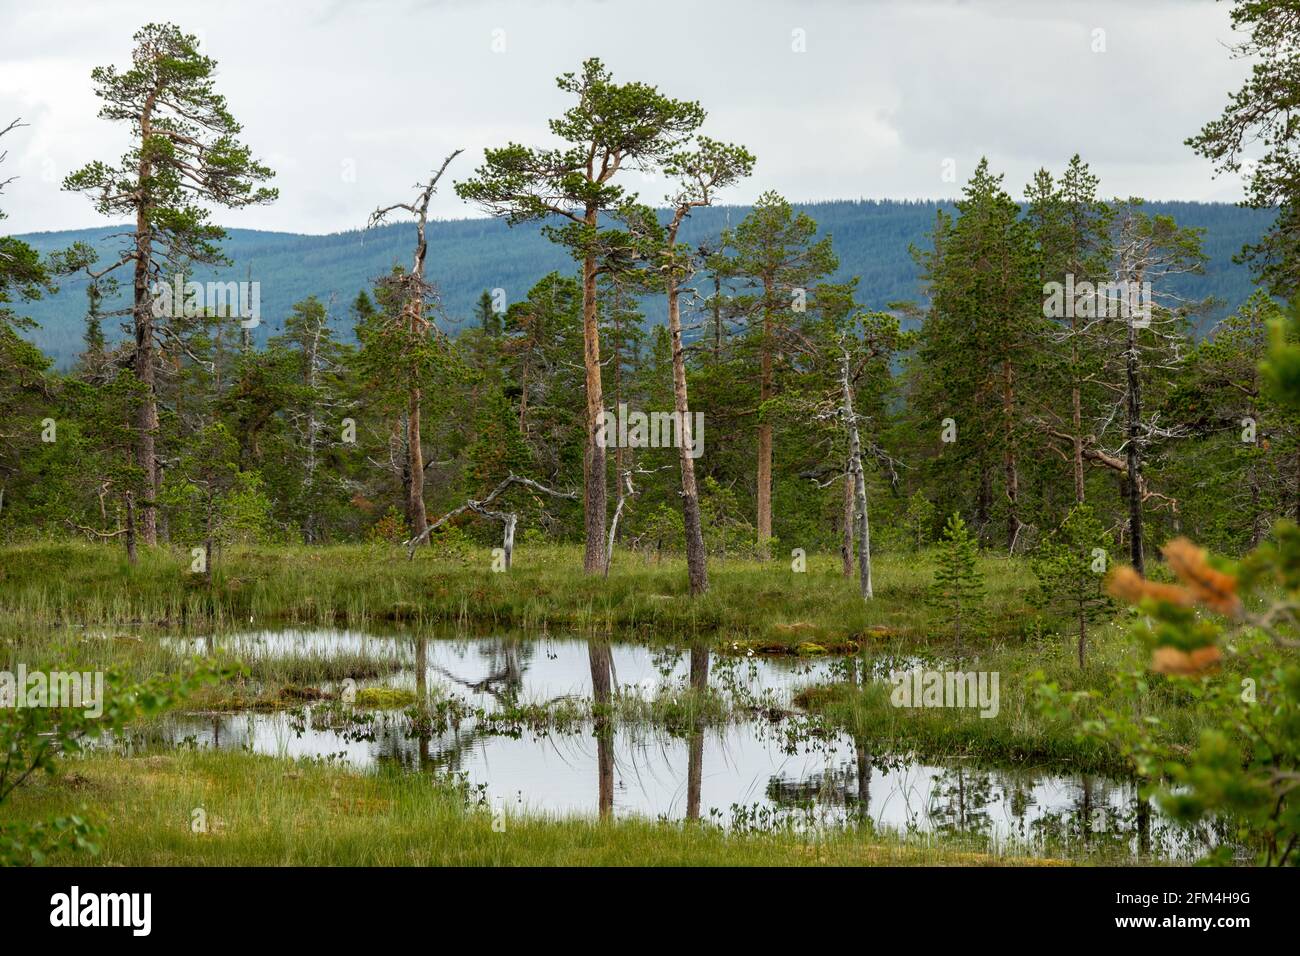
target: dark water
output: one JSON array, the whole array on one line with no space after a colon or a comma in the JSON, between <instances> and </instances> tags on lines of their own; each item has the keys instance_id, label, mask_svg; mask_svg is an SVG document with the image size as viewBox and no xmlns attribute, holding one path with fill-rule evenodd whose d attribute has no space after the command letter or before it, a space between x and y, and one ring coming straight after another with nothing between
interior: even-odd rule
<instances>
[{"instance_id":1,"label":"dark water","mask_svg":"<svg viewBox=\"0 0 1300 956\"><path fill-rule=\"evenodd\" d=\"M343 631L280 631L195 640L196 651L220 647L246 655L365 655L394 661L398 671L364 685L399 687L457 705L459 720L416 727L401 711L367 711L362 722L339 721L339 705L315 705L289 712L188 715L171 720L162 731L172 743L336 760L362 769L385 761L416 772L460 775L478 800L509 813L703 818L733 830L859 826L919 835L960 836L998 851L1057 855L1188 860L1201 856L1220 840L1213 828L1176 826L1138 796L1135 783L1101 776L973 766L965 762L923 763L898 754L880 754L795 712L790 700L800 687L844 678L845 660L750 657L553 637L425 639L377 636ZM668 700L694 682L728 704L725 719L667 729L656 721L592 720L591 701ZM490 715L525 704L570 705L574 719L555 728L495 722ZM876 676L922 661L878 660L872 669Z\"/></svg>"}]
</instances>

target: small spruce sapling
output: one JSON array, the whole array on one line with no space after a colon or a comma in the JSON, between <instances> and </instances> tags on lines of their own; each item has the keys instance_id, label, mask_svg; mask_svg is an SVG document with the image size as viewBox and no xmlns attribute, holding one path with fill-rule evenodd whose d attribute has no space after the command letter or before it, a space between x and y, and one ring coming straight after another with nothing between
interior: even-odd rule
<instances>
[{"instance_id":1,"label":"small spruce sapling","mask_svg":"<svg viewBox=\"0 0 1300 956\"><path fill-rule=\"evenodd\" d=\"M977 568L975 543L959 514L954 512L945 525L930 602L942 612L945 625L951 626L959 654L963 645L963 635L981 620L984 594L983 576Z\"/></svg>"}]
</instances>

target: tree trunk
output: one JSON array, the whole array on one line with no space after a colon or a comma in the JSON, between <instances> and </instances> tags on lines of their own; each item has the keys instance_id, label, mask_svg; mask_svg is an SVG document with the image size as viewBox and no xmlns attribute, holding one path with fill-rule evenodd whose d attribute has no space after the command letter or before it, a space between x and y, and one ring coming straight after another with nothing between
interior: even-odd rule
<instances>
[{"instance_id":1,"label":"tree trunk","mask_svg":"<svg viewBox=\"0 0 1300 956\"><path fill-rule=\"evenodd\" d=\"M841 545L843 576L852 578L854 563L854 485L851 467L846 467L844 479L842 544Z\"/></svg>"},{"instance_id":2,"label":"tree trunk","mask_svg":"<svg viewBox=\"0 0 1300 956\"><path fill-rule=\"evenodd\" d=\"M521 373L521 388L519 414L519 433L527 439L527 423L529 372L529 364L527 354L525 352Z\"/></svg>"},{"instance_id":3,"label":"tree trunk","mask_svg":"<svg viewBox=\"0 0 1300 956\"><path fill-rule=\"evenodd\" d=\"M766 422L760 422L758 430L757 473L757 547L759 560L768 560L770 556L770 542L772 531L771 493L772 471L772 426ZM765 281L763 328L761 348L760 381L760 407L772 397L772 330L771 307L767 302L770 292L770 285Z\"/></svg>"},{"instance_id":4,"label":"tree trunk","mask_svg":"<svg viewBox=\"0 0 1300 956\"><path fill-rule=\"evenodd\" d=\"M207 508L204 545L205 559L204 569L206 587L211 591L213 580L213 519L214 505L213 494L210 487L207 494Z\"/></svg>"},{"instance_id":5,"label":"tree trunk","mask_svg":"<svg viewBox=\"0 0 1300 956\"><path fill-rule=\"evenodd\" d=\"M1128 499L1131 561L1133 568L1140 574L1144 574L1143 529L1141 486L1141 458L1138 435L1141 410L1140 382L1138 373L1137 336L1134 317L1130 316L1128 322L1128 333L1126 363L1127 397L1127 447Z\"/></svg>"},{"instance_id":6,"label":"tree trunk","mask_svg":"<svg viewBox=\"0 0 1300 956\"><path fill-rule=\"evenodd\" d=\"M428 711L428 699L427 674L428 670L427 653L428 637L418 633L415 637L415 669L417 706L422 714ZM417 767L420 771L433 770L430 752L432 722L425 720L416 721L418 737L418 748Z\"/></svg>"},{"instance_id":7,"label":"tree trunk","mask_svg":"<svg viewBox=\"0 0 1300 956\"><path fill-rule=\"evenodd\" d=\"M414 536L423 535L428 525L424 499L424 463L422 451L421 424L421 390L415 382L415 374L413 369L408 402L407 426L408 476L408 499L407 503L408 519Z\"/></svg>"},{"instance_id":8,"label":"tree trunk","mask_svg":"<svg viewBox=\"0 0 1300 956\"><path fill-rule=\"evenodd\" d=\"M1266 530L1266 524L1261 503L1261 486L1258 463L1253 455L1249 467L1249 484L1251 507L1250 549L1253 550L1259 547Z\"/></svg>"},{"instance_id":9,"label":"tree trunk","mask_svg":"<svg viewBox=\"0 0 1300 956\"><path fill-rule=\"evenodd\" d=\"M133 313L135 340L133 362L135 377L143 387L136 413L136 464L144 476L145 499L142 503L140 533L145 545L157 544L157 520L156 501L160 490L156 458L156 435L159 424L157 409L154 342L153 305L149 287L150 266L152 255L152 226L147 205L143 199L136 211L133 292ZM140 118L141 142L150 137L155 99L151 93L147 98ZM152 175L152 167L143 152L137 172L142 191Z\"/></svg>"},{"instance_id":10,"label":"tree trunk","mask_svg":"<svg viewBox=\"0 0 1300 956\"><path fill-rule=\"evenodd\" d=\"M611 678L612 660L610 645L606 639L592 638L588 644L593 691L594 731L597 743L598 767L598 802L600 818L607 819L612 815L613 801L613 727L609 711L612 698Z\"/></svg>"},{"instance_id":11,"label":"tree trunk","mask_svg":"<svg viewBox=\"0 0 1300 956\"><path fill-rule=\"evenodd\" d=\"M305 492L307 497L307 508L304 524L304 536L307 543L315 543L317 539L317 525L315 489L316 484L318 427L316 396L318 381L318 369L317 365L320 338L322 333L323 322L317 325L312 338L310 351L307 357L308 363L308 392L310 396L306 429L307 447Z\"/></svg>"},{"instance_id":12,"label":"tree trunk","mask_svg":"<svg viewBox=\"0 0 1300 956\"><path fill-rule=\"evenodd\" d=\"M605 449L599 439L603 410L599 332L596 293L596 257L590 251L583 260L583 319L587 422L587 438L584 459L584 523L585 537L584 572L588 574L602 574L605 567L605 531L607 507L606 466ZM586 223L594 228L596 224L596 211L589 208Z\"/></svg>"},{"instance_id":13,"label":"tree trunk","mask_svg":"<svg viewBox=\"0 0 1300 956\"><path fill-rule=\"evenodd\" d=\"M691 417L689 407L679 308L679 291L675 279L668 282L668 313L672 352L675 412L680 423L679 459L680 463L686 552L690 595L695 596L705 593L709 588L706 553L702 533L699 497L691 449L693 441Z\"/></svg>"},{"instance_id":14,"label":"tree trunk","mask_svg":"<svg viewBox=\"0 0 1300 956\"><path fill-rule=\"evenodd\" d=\"M1078 652L1078 661L1080 669L1084 668L1086 661L1086 618L1082 603L1078 608L1078 625L1079 629Z\"/></svg>"},{"instance_id":15,"label":"tree trunk","mask_svg":"<svg viewBox=\"0 0 1300 956\"><path fill-rule=\"evenodd\" d=\"M1076 503L1084 503L1085 497L1081 396L1081 390L1078 383L1078 346L1072 337L1072 375L1075 379L1071 389L1072 421L1073 467ZM1072 330L1077 320L1072 318Z\"/></svg>"},{"instance_id":16,"label":"tree trunk","mask_svg":"<svg viewBox=\"0 0 1300 956\"><path fill-rule=\"evenodd\" d=\"M703 717L697 713L689 740L688 761L687 820L700 820L701 791L702 787ZM709 645L702 641L694 641L690 650L690 685L698 698L702 698L708 688L709 656Z\"/></svg>"},{"instance_id":17,"label":"tree trunk","mask_svg":"<svg viewBox=\"0 0 1300 956\"><path fill-rule=\"evenodd\" d=\"M1008 507L1007 530L1007 549L1009 554L1014 554L1019 535L1022 525L1018 515L1019 483L1015 447L1014 424L1014 371L1010 361L1005 361L1004 366L1003 397L1006 447L1004 453L1004 464Z\"/></svg>"},{"instance_id":18,"label":"tree trunk","mask_svg":"<svg viewBox=\"0 0 1300 956\"><path fill-rule=\"evenodd\" d=\"M857 515L859 579L861 597L865 600L873 598L868 510L861 452L861 444L849 372L849 356L846 350L841 359L842 409L849 435L849 466L852 472Z\"/></svg>"},{"instance_id":19,"label":"tree trunk","mask_svg":"<svg viewBox=\"0 0 1300 956\"><path fill-rule=\"evenodd\" d=\"M125 544L129 564L133 566L138 562L135 520L134 498L133 493L128 491L125 496L126 524ZM0 502L3 497L2 491L0 491Z\"/></svg>"},{"instance_id":20,"label":"tree trunk","mask_svg":"<svg viewBox=\"0 0 1300 956\"><path fill-rule=\"evenodd\" d=\"M503 551L504 567L507 572L511 569L514 543L517 523L517 515L511 512L506 519L503 535Z\"/></svg>"},{"instance_id":21,"label":"tree trunk","mask_svg":"<svg viewBox=\"0 0 1300 956\"><path fill-rule=\"evenodd\" d=\"M982 548L985 544L985 536L990 518L992 491L990 468L986 460L980 459L979 484L976 511L976 521L978 525L976 536Z\"/></svg>"}]
</instances>

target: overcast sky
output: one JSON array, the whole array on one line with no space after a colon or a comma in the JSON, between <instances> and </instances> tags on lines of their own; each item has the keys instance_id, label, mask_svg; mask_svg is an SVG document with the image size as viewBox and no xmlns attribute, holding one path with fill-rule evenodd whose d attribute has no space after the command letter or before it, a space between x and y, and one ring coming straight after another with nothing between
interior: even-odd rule
<instances>
[{"instance_id":1,"label":"overcast sky","mask_svg":"<svg viewBox=\"0 0 1300 956\"><path fill-rule=\"evenodd\" d=\"M62 176L91 159L116 159L126 147L125 131L99 119L88 73L98 64L129 64L132 32L150 20L169 20L200 36L202 48L219 62L218 83L255 154L276 170L281 199L270 206L216 214L223 225L315 233L361 227L374 206L409 199L411 185L455 147L466 149L448 175L468 177L488 145L549 142L545 121L569 105L553 79L593 54L602 57L617 79L646 81L675 97L699 100L708 112L707 133L747 145L759 159L752 179L723 198L744 203L771 187L794 199L955 197L980 155L987 155L1017 197L1036 167L1059 169L1076 150L1101 174L1103 193L1157 199L1239 200L1240 181L1212 178L1210 167L1182 143L1216 114L1247 73L1247 64L1229 59L1229 4L1210 0L807 0L470 2L466 0L133 1L0 0L0 126L18 115L30 125L3 138L9 153L0 177L18 175L2 196L9 233L102 225L85 197L60 192ZM479 215L446 187L435 201L434 214L447 219ZM632 175L645 200L659 200L663 188ZM958 182L944 181L945 159L953 162Z\"/></svg>"}]
</instances>

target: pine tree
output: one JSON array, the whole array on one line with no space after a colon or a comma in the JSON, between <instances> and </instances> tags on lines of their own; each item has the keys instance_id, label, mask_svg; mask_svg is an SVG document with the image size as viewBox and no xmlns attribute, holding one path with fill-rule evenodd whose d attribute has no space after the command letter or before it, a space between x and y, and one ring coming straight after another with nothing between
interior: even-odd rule
<instances>
[{"instance_id":1,"label":"pine tree","mask_svg":"<svg viewBox=\"0 0 1300 956\"><path fill-rule=\"evenodd\" d=\"M1300 125L1296 120L1296 104L1300 96L1300 49L1295 40L1300 27L1300 5L1294 0L1236 0L1231 15L1234 31L1249 32L1249 38L1231 47L1235 57L1254 61L1243 85L1232 96L1220 117L1205 124L1200 133L1185 142L1213 163L1217 173L1240 174L1248 161L1246 205L1258 209L1278 209L1278 213L1261 242L1244 247L1241 256L1274 295L1290 299L1300 292Z\"/></svg>"},{"instance_id":2,"label":"pine tree","mask_svg":"<svg viewBox=\"0 0 1300 956\"><path fill-rule=\"evenodd\" d=\"M252 158L249 149L235 138L241 129L213 85L217 62L199 52L197 39L171 24L149 24L135 34L131 68L121 72L114 66L97 67L91 74L102 102L101 118L128 124L133 144L116 166L96 160L64 179L64 189L91 195L98 213L111 219L131 218L131 243L112 267L132 266L132 308L135 342L132 370L144 388L137 419L137 465L144 477L141 534L146 543L156 543L157 529L155 498L159 489L157 446L159 423L157 384L159 357L151 281L186 262L215 264L226 261L218 245L226 231L210 223L204 202L232 208L274 201L277 190L257 185L274 174Z\"/></svg>"},{"instance_id":3,"label":"pine tree","mask_svg":"<svg viewBox=\"0 0 1300 956\"><path fill-rule=\"evenodd\" d=\"M584 458L585 574L603 573L606 565L607 472L605 451L599 438L603 417L602 366L597 303L598 274L632 268L637 255L629 247L627 233L604 226L606 214L620 215L635 200L616 182L619 172L631 167L651 168L666 158L702 124L705 115L698 103L675 100L642 83L616 84L598 57L585 60L580 74L568 73L556 78L559 89L576 97L577 103L550 124L550 131L568 144L561 148L530 148L516 143L488 151L474 178L457 184L457 194L514 224L560 219L561 226L545 226L547 236L569 249L582 266L583 340L587 438Z\"/></svg>"},{"instance_id":4,"label":"pine tree","mask_svg":"<svg viewBox=\"0 0 1300 956\"><path fill-rule=\"evenodd\" d=\"M808 214L796 213L788 200L770 190L761 195L748 216L738 226L723 233L724 254L713 262L725 277L741 282L741 291L729 303L736 314L743 315L746 328L745 343L757 373L757 459L755 476L758 556L768 558L772 536L773 448L772 404L780 392L779 378L790 353L799 350L797 331L813 286L833 274L839 265L829 236L817 239L817 224Z\"/></svg>"}]
</instances>

